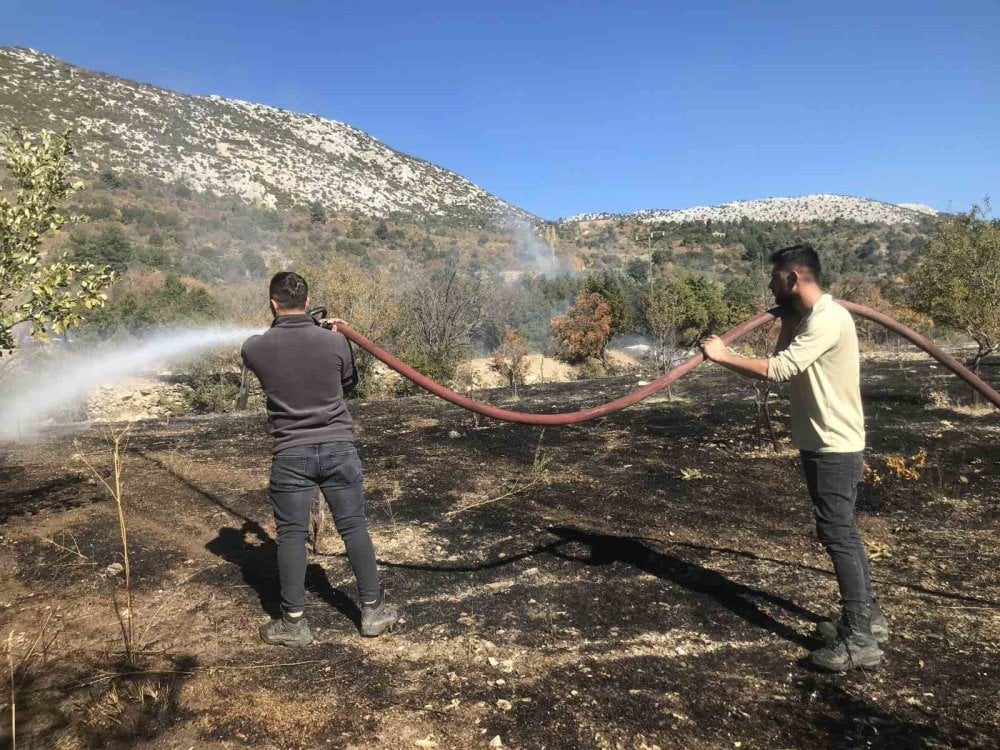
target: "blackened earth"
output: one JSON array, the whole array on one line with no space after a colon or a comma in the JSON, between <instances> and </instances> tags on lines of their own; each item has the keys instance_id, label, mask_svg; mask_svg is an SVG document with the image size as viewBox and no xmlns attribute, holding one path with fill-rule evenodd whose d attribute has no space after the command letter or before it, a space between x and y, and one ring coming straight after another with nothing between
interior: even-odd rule
<instances>
[{"instance_id":1,"label":"blackened earth","mask_svg":"<svg viewBox=\"0 0 1000 750\"><path fill-rule=\"evenodd\" d=\"M838 676L814 672L805 663L815 623L836 609L836 589L827 558L818 543L795 453L783 437L779 452L758 443L752 387L728 373L703 367L666 395L593 423L547 430L485 421L428 396L354 406L365 467L369 518L389 597L405 607L405 621L392 635L370 641L359 637L352 575L333 534L310 559L307 614L318 642L295 652L258 641L257 624L278 607L272 528L265 490L269 446L261 415L135 423L129 432L123 478L137 631L142 648L133 667L124 662L121 631L112 602L123 597L118 522L114 504L78 456L107 471L107 426L53 429L31 445L6 446L0 453L0 575L3 581L0 622L14 672L18 747L487 748L491 742L510 748L850 748L997 747L1000 677L999 418L988 409L935 408L927 394L960 389L924 360L864 362L870 465L884 470L886 456L928 454L917 478L892 475L863 487L859 518L892 634L883 669ZM535 411L561 411L597 404L634 388L634 378L523 388L516 403L505 390L479 394L494 403ZM3 732L10 735L10 687L6 687ZM775 404L782 436L784 401Z\"/></svg>"}]
</instances>

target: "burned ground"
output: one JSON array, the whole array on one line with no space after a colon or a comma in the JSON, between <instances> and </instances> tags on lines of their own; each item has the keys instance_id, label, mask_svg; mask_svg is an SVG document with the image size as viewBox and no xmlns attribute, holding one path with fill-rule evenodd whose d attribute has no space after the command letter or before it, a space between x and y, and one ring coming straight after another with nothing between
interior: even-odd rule
<instances>
[{"instance_id":1,"label":"burned ground","mask_svg":"<svg viewBox=\"0 0 1000 750\"><path fill-rule=\"evenodd\" d=\"M405 605L405 621L393 635L371 641L359 638L352 576L341 553L311 557L306 610L318 642L299 652L267 647L256 638L257 623L277 608L273 531L266 500L268 443L260 416L137 423L131 428L124 477L141 654L137 668L116 663L121 638L110 597L121 588L115 507L76 455L107 465L105 428L52 430L35 443L2 449L1 633L16 671L17 744L22 747L177 747L486 748L495 737L510 748L994 747L1000 730L997 703L1000 639L999 511L1000 421L991 411L930 407L928 392L944 388L926 360L869 360L864 365L870 465L885 476L863 486L860 519L893 635L882 670L839 676L819 674L804 665L814 623L835 608L835 585L826 556L815 540L810 509L792 450L757 446L751 392L733 375L703 367L674 390L675 401L658 398L591 424L545 429L487 422L429 397L356 405L372 531L389 595ZM564 410L598 403L630 389L634 381L620 379L522 389L521 409ZM910 475L885 468L892 453L909 461L923 449L928 459ZM485 394L494 403L511 403L504 391Z\"/></svg>"}]
</instances>

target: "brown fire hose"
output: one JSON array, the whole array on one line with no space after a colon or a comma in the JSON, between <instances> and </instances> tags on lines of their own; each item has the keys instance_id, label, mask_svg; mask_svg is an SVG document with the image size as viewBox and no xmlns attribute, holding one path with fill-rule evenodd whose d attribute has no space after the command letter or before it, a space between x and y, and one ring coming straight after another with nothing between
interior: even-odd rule
<instances>
[{"instance_id":1,"label":"brown fire hose","mask_svg":"<svg viewBox=\"0 0 1000 750\"><path fill-rule=\"evenodd\" d=\"M578 411L549 414L538 414L504 409L471 399L441 385L421 374L342 323L337 323L337 329L353 342L414 383L445 400L476 413L499 420L523 424L548 425L566 425L597 419L635 404L671 384L698 366L705 358L702 353L698 353L658 378L624 396L598 406ZM927 338L888 316L859 304L838 300L840 304L854 314L878 323L913 343L949 369L995 406L1000 409L1000 393ZM728 344L777 318L777 309L757 314L723 334L721 338Z\"/></svg>"}]
</instances>

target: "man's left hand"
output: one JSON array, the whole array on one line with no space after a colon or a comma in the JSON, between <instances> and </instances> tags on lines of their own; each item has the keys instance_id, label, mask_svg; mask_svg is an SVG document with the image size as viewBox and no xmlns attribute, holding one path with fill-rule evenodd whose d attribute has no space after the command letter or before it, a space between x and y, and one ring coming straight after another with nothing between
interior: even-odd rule
<instances>
[{"instance_id":1,"label":"man's left hand","mask_svg":"<svg viewBox=\"0 0 1000 750\"><path fill-rule=\"evenodd\" d=\"M702 342L701 347L707 359L715 362L719 362L725 359L728 355L728 350L727 346L719 336L713 335L708 337Z\"/></svg>"}]
</instances>

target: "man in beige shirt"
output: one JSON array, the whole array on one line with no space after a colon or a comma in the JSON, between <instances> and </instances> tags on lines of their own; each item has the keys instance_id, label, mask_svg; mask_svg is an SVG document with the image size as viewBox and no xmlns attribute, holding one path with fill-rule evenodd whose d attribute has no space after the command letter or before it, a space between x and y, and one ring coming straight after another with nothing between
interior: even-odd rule
<instances>
[{"instance_id":1,"label":"man in beige shirt","mask_svg":"<svg viewBox=\"0 0 1000 750\"><path fill-rule=\"evenodd\" d=\"M817 534L832 560L840 592L842 612L839 620L820 622L816 629L827 645L811 653L810 660L818 667L839 672L858 667L876 667L882 660L879 645L888 639L888 628L874 595L867 556L855 523L854 506L863 470L864 422L860 393L859 350L854 322L849 312L824 293L819 284L821 269L818 253L809 245L797 245L776 251L769 259L773 264L770 289L784 312L776 354L770 358L747 358L732 354L718 336L707 337L702 346L707 358L743 375L788 384L792 441L800 452L806 482L815 509Z\"/></svg>"}]
</instances>

